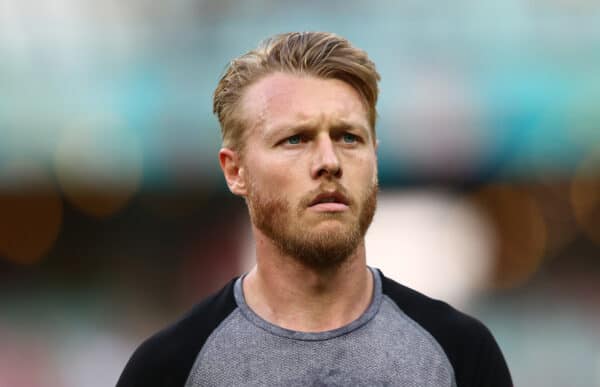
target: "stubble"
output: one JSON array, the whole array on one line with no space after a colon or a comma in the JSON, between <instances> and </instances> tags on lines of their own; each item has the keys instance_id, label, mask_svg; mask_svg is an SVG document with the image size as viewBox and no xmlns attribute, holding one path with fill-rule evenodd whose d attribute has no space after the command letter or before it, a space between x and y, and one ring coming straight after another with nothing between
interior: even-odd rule
<instances>
[{"instance_id":1,"label":"stubble","mask_svg":"<svg viewBox=\"0 0 600 387\"><path fill-rule=\"evenodd\" d=\"M359 206L359 216L351 220L335 219L343 215L339 213L321 213L315 215L321 217L323 221L333 221L341 223L333 227L317 227L313 229L304 225L300 221L307 210L307 200L302 200L295 209L284 197L265 197L257 187L251 185L247 199L247 203L253 224L273 241L283 254L291 257L304 265L318 269L328 269L341 265L352 255L363 240L367 230L371 223L376 209L378 186L376 179L365 192L363 197L351 201L351 206ZM344 189L337 185L339 191Z\"/></svg>"}]
</instances>

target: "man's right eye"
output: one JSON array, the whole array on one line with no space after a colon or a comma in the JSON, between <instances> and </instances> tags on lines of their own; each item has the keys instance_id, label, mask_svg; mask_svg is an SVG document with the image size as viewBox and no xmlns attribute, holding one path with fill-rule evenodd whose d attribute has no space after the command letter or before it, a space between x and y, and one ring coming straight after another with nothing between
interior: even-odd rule
<instances>
[{"instance_id":1,"label":"man's right eye","mask_svg":"<svg viewBox=\"0 0 600 387\"><path fill-rule=\"evenodd\" d=\"M287 138L286 141L287 144L296 145L301 143L302 139L300 135L294 135Z\"/></svg>"}]
</instances>

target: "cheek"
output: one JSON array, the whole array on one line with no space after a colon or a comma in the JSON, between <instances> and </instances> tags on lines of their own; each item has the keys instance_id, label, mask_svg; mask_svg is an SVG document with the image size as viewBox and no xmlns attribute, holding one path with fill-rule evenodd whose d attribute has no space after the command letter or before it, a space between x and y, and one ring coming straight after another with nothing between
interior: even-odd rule
<instances>
[{"instance_id":1,"label":"cheek","mask_svg":"<svg viewBox=\"0 0 600 387\"><path fill-rule=\"evenodd\" d=\"M268 192L270 196L287 198L288 200L294 198L297 192L301 190L300 182L301 180L298 175L297 166L292 165L271 160L261 160L253 165L253 167L249 169L247 174L250 184L264 192Z\"/></svg>"},{"instance_id":2,"label":"cheek","mask_svg":"<svg viewBox=\"0 0 600 387\"><path fill-rule=\"evenodd\" d=\"M377 176L377 160L373 155L369 154L363 154L361 155L355 155L349 159L348 168L347 168L349 173L357 178L366 179L374 175Z\"/></svg>"}]
</instances>

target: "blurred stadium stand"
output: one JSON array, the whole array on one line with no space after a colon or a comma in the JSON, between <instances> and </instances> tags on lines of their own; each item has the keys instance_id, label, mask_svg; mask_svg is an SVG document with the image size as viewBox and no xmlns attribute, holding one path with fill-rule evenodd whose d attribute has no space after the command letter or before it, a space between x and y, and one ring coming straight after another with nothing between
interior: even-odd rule
<instances>
[{"instance_id":1,"label":"blurred stadium stand","mask_svg":"<svg viewBox=\"0 0 600 387\"><path fill-rule=\"evenodd\" d=\"M221 141L217 122L212 113L212 92L228 60L250 49L270 34L295 30L323 30L337 32L368 51L382 74L378 127L381 197L378 215L367 237L370 263L423 292L447 300L482 319L492 328L507 358L517 387L600 386L600 67L600 2L589 0L507 0L493 3L464 0L436 4L419 1L240 1L176 0L167 2L67 0L0 0L0 386L89 387L113 385L129 356L139 342L250 265L253 255L244 203L227 192L216 157Z\"/></svg>"}]
</instances>

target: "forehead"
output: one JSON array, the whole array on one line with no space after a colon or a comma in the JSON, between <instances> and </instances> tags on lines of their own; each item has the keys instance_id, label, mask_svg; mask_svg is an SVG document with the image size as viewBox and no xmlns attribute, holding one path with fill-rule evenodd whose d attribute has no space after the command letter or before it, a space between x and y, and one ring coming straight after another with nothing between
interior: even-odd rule
<instances>
[{"instance_id":1,"label":"forehead","mask_svg":"<svg viewBox=\"0 0 600 387\"><path fill-rule=\"evenodd\" d=\"M249 87L244 94L241 101L241 111L247 123L249 128L262 128L266 130L277 126L296 123L300 121L317 121L321 122L341 120L369 128L366 109L358 92L348 84L336 79L324 79L306 75L299 75L283 73L274 73L266 76Z\"/></svg>"}]
</instances>

